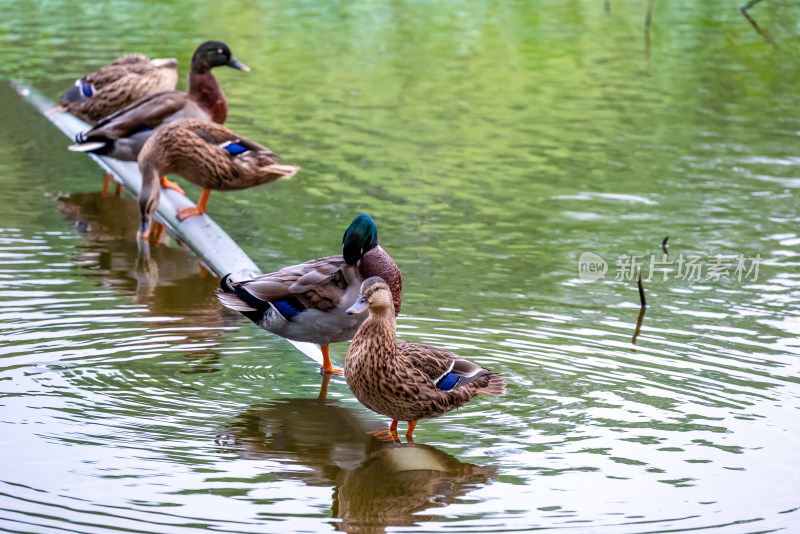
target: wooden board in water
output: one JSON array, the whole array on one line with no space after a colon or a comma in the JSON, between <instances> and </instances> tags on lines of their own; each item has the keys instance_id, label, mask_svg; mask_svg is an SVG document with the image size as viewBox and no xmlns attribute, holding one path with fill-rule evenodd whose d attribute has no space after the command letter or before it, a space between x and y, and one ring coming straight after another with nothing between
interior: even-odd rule
<instances>
[{"instance_id":1,"label":"wooden board in water","mask_svg":"<svg viewBox=\"0 0 800 534\"><path fill-rule=\"evenodd\" d=\"M189 249L212 271L219 277L231 272L232 280L242 280L261 274L260 270L241 248L207 215L191 217L182 222L177 220L176 213L179 208L194 205L187 197L172 190L162 190L161 198L155 218L160 222ZM90 128L88 124L66 112L56 110L53 102L30 87L12 82L12 86L20 96L37 109L51 122L70 138L74 139L77 134ZM134 196L138 196L141 186L141 176L136 163L119 161L109 157L87 154L92 158L119 183ZM288 341L309 357L321 364L322 358L321 351L316 344Z\"/></svg>"}]
</instances>

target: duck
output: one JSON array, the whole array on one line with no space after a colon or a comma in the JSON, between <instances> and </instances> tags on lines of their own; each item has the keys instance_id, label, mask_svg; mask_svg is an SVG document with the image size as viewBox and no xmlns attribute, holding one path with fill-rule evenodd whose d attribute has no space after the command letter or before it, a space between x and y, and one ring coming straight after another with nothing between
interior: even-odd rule
<instances>
[{"instance_id":1,"label":"duck","mask_svg":"<svg viewBox=\"0 0 800 534\"><path fill-rule=\"evenodd\" d=\"M410 440L419 419L439 416L464 405L477 395L502 396L505 392L505 381L501 374L493 372L444 349L396 339L396 320L391 289L381 277L374 276L362 281L359 296L346 313L359 315L368 309L368 317L360 326L347 351L343 369L345 382L359 402L374 412L392 419L390 428L377 434L387 435L396 440L398 421L408 421L406 438Z\"/></svg>"},{"instance_id":2,"label":"duck","mask_svg":"<svg viewBox=\"0 0 800 534\"><path fill-rule=\"evenodd\" d=\"M366 318L345 313L357 300L362 281L379 274L388 284L394 315L399 314L402 306L402 276L400 270L387 252L379 245L377 225L370 215L363 213L354 218L342 237L342 254L312 260L244 281L229 281L229 274L222 278L217 296L222 305L239 312L263 329L288 339L319 344L323 355L322 373L341 374L343 370L331 364L329 349L331 343L350 341Z\"/></svg>"},{"instance_id":3,"label":"duck","mask_svg":"<svg viewBox=\"0 0 800 534\"><path fill-rule=\"evenodd\" d=\"M183 118L195 118L223 124L227 118L228 108L225 96L211 71L216 66L226 66L245 71L251 70L234 57L226 44L218 41L206 41L197 48L192 58L188 83L188 92L176 91L166 91L143 98L102 119L91 129L78 135L70 150L104 155L125 161L136 161L145 142L153 135L153 131L163 124ZM170 187L182 192L179 187L164 183L164 187Z\"/></svg>"},{"instance_id":4,"label":"duck","mask_svg":"<svg viewBox=\"0 0 800 534\"><path fill-rule=\"evenodd\" d=\"M203 188L200 199L196 206L178 209L177 217L181 222L189 217L205 213L210 190L223 191L240 190L272 182L281 178L290 178L299 170L298 166L277 163L279 156L267 148L217 123L198 119L180 119L161 126L146 142L139 153L138 164L142 179L142 185L138 199L141 221L137 236L141 240L148 238L153 214L158 207L162 183L168 173L176 174Z\"/></svg>"},{"instance_id":5,"label":"duck","mask_svg":"<svg viewBox=\"0 0 800 534\"><path fill-rule=\"evenodd\" d=\"M175 90L178 79L178 61L174 58L158 58L152 59L140 54L129 54L116 59L111 63L78 79L73 87L60 95L60 105L62 109L87 122L93 124L103 118L143 98L158 93Z\"/></svg>"}]
</instances>

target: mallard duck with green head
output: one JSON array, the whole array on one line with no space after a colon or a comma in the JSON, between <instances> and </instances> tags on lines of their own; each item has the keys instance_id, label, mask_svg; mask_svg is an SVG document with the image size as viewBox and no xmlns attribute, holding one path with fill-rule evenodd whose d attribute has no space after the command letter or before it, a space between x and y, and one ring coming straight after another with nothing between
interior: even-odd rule
<instances>
[{"instance_id":1,"label":"mallard duck with green head","mask_svg":"<svg viewBox=\"0 0 800 534\"><path fill-rule=\"evenodd\" d=\"M395 440L398 421L408 421L407 438L411 439L418 420L441 415L462 406L478 394L500 396L505 393L505 382L503 377L444 349L396 339L396 322L391 289L381 277L370 277L362 283L359 296L347 314L360 314L368 309L369 315L358 330L349 347L344 364L344 378L355 397L368 408L393 420L388 432Z\"/></svg>"},{"instance_id":2,"label":"mallard duck with green head","mask_svg":"<svg viewBox=\"0 0 800 534\"><path fill-rule=\"evenodd\" d=\"M222 304L243 314L261 328L291 340L315 343L321 345L323 356L322 372L341 374L341 370L332 366L329 353L329 344L351 340L366 317L348 314L347 310L356 302L362 282L373 276L380 276L386 281L393 314L398 314L402 305L402 277L399 269L387 252L378 245L378 231L374 221L368 214L361 214L353 220L344 234L341 255L334 255L283 268L276 272L262 275L252 279L238 282L230 282L227 276L222 279L217 295Z\"/></svg>"},{"instance_id":3,"label":"mallard duck with green head","mask_svg":"<svg viewBox=\"0 0 800 534\"><path fill-rule=\"evenodd\" d=\"M272 182L281 178L291 178L300 168L296 166L277 163L278 156L269 149L236 133L220 124L196 119L184 119L168 123L160 128L147 141L139 154L138 163L142 179L142 185L138 199L141 217L141 223L138 234L140 240L148 237L153 214L158 207L162 182L167 174L176 174L203 188L200 199L195 207L180 208L176 216L181 222L189 217L205 213L210 190L223 191L240 190Z\"/></svg>"},{"instance_id":4,"label":"mallard duck with green head","mask_svg":"<svg viewBox=\"0 0 800 534\"><path fill-rule=\"evenodd\" d=\"M162 124L185 118L194 118L224 124L228 111L226 97L211 71L214 67L225 66L244 71L251 70L234 57L226 44L218 41L208 41L201 44L194 53L189 73L188 92L176 91L161 92L141 99L102 119L91 129L76 136L76 144L69 146L70 150L108 156L125 161L136 161L144 144ZM183 193L181 188L163 176L161 186ZM106 176L105 190L110 175Z\"/></svg>"},{"instance_id":5,"label":"mallard duck with green head","mask_svg":"<svg viewBox=\"0 0 800 534\"><path fill-rule=\"evenodd\" d=\"M93 128L78 135L76 144L69 147L73 151L89 152L127 161L136 161L141 148L156 128L165 123L185 118L195 118L223 124L227 118L228 108L225 96L211 71L214 67L226 66L245 71L250 69L234 57L227 45L218 41L207 41L199 46L193 55L189 75L188 92L176 91L166 91L141 99L98 122Z\"/></svg>"},{"instance_id":6,"label":"mallard duck with green head","mask_svg":"<svg viewBox=\"0 0 800 534\"><path fill-rule=\"evenodd\" d=\"M61 94L60 103L62 109L89 123L93 123L141 99L157 93L175 90L178 79L178 61L173 58L157 58L152 60L141 54L129 54L121 57L93 72L77 80L74 87Z\"/></svg>"}]
</instances>

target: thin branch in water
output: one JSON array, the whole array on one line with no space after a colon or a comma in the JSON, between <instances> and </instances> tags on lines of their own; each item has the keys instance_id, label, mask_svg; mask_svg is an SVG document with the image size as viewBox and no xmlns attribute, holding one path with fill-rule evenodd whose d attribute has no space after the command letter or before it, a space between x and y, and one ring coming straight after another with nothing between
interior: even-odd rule
<instances>
[{"instance_id":1,"label":"thin branch in water","mask_svg":"<svg viewBox=\"0 0 800 534\"><path fill-rule=\"evenodd\" d=\"M668 243L669 236L667 235L662 242L661 245L662 250L665 255L668 254L668 246L667 241Z\"/></svg>"},{"instance_id":2,"label":"thin branch in water","mask_svg":"<svg viewBox=\"0 0 800 534\"><path fill-rule=\"evenodd\" d=\"M642 280L641 271L641 266L637 266L637 281L640 299L641 305L642 308L646 308L647 304L646 303L645 293Z\"/></svg>"},{"instance_id":3,"label":"thin branch in water","mask_svg":"<svg viewBox=\"0 0 800 534\"><path fill-rule=\"evenodd\" d=\"M774 46L777 46L773 40L765 30L763 30L749 14L748 11L757 4L763 0L750 0L749 2L740 8L740 11L744 17L748 20L757 33L763 37L766 42Z\"/></svg>"},{"instance_id":4,"label":"thin branch in water","mask_svg":"<svg viewBox=\"0 0 800 534\"><path fill-rule=\"evenodd\" d=\"M643 321L644 316L647 308L642 306L639 313L636 327L632 339L632 344L636 345L636 341L640 333L641 328Z\"/></svg>"},{"instance_id":5,"label":"thin branch in water","mask_svg":"<svg viewBox=\"0 0 800 534\"><path fill-rule=\"evenodd\" d=\"M646 59L649 60L650 58L651 41L650 40L650 31L652 20L652 15L654 4L654 0L648 0L647 10L646 14L645 23L645 51Z\"/></svg>"},{"instance_id":6,"label":"thin branch in water","mask_svg":"<svg viewBox=\"0 0 800 534\"><path fill-rule=\"evenodd\" d=\"M606 13L610 13L611 6L610 1L611 0L605 0L604 5L605 11Z\"/></svg>"}]
</instances>

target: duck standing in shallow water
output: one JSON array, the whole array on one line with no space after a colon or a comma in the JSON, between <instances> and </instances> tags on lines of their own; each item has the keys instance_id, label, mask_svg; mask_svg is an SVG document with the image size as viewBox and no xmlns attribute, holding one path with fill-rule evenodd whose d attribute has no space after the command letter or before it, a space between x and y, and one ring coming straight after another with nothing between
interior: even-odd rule
<instances>
[{"instance_id":1,"label":"duck standing in shallow water","mask_svg":"<svg viewBox=\"0 0 800 534\"><path fill-rule=\"evenodd\" d=\"M95 71L77 80L74 87L61 94L60 101L61 108L85 121L93 123L143 98L161 92L174 90L178 80L178 61L173 58L158 58L151 60L141 54L129 54L121 57Z\"/></svg>"},{"instance_id":2,"label":"duck standing in shallow water","mask_svg":"<svg viewBox=\"0 0 800 534\"><path fill-rule=\"evenodd\" d=\"M393 420L388 431L395 440L398 421L408 421L407 439L411 439L418 419L435 417L462 406L478 394L500 396L505 393L505 382L503 377L446 350L396 339L396 322L391 292L386 282L379 277L372 277L362 283L359 297L347 314L358 314L368 309L369 316L359 329L351 343L344 363L344 378L355 397L368 408Z\"/></svg>"},{"instance_id":3,"label":"duck standing in shallow water","mask_svg":"<svg viewBox=\"0 0 800 534\"><path fill-rule=\"evenodd\" d=\"M388 281L387 289L393 315L399 313L401 307L402 277L399 269L389 255L379 246L376 224L368 214L361 214L353 220L343 236L342 254L313 260L297 265L282 268L278 271L240 282L229 282L227 276L223 278L216 293L222 304L243 314L260 327L288 339L320 344L323 356L322 372L341 374L341 369L332 367L328 344L351 340L366 317L348 314L347 310L356 302L362 281L372 276L380 276Z\"/></svg>"},{"instance_id":4,"label":"duck standing in shallow water","mask_svg":"<svg viewBox=\"0 0 800 534\"><path fill-rule=\"evenodd\" d=\"M212 122L195 119L184 119L164 125L146 142L139 155L138 162L142 178L142 187L138 199L141 216L141 223L138 235L140 239L148 237L153 214L158 208L161 186L159 179L170 173L176 174L204 188L197 206L178 209L177 217L181 222L191 216L205 213L207 200L211 190L225 191L243 189L272 182L280 178L291 178L300 168L296 166L279 164L275 153L265 147L237 134L224 126Z\"/></svg>"}]
</instances>

